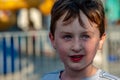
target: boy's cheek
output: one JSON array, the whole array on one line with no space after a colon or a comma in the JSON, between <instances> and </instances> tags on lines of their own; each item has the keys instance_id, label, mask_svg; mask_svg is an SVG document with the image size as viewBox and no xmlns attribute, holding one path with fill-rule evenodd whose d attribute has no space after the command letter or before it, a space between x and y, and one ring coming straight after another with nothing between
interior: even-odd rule
<instances>
[{"instance_id":1,"label":"boy's cheek","mask_svg":"<svg viewBox=\"0 0 120 80\"><path fill-rule=\"evenodd\" d=\"M60 54L66 54L68 50L65 45L60 45L62 46L57 46L57 49Z\"/></svg>"}]
</instances>

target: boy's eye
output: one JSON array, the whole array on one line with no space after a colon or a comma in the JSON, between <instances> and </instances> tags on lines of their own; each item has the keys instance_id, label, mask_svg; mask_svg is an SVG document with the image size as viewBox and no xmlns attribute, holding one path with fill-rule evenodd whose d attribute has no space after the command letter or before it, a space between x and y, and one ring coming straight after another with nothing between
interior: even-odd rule
<instances>
[{"instance_id":1,"label":"boy's eye","mask_svg":"<svg viewBox=\"0 0 120 80\"><path fill-rule=\"evenodd\" d=\"M69 40L73 37L70 35L65 35L62 37L66 40Z\"/></svg>"},{"instance_id":2,"label":"boy's eye","mask_svg":"<svg viewBox=\"0 0 120 80\"><path fill-rule=\"evenodd\" d=\"M90 36L88 35L83 35L80 37L84 40L86 40L90 38Z\"/></svg>"}]
</instances>

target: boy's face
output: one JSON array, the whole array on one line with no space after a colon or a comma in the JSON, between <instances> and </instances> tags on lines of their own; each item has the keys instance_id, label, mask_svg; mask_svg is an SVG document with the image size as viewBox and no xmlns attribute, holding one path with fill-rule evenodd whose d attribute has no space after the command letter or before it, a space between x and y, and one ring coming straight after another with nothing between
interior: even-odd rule
<instances>
[{"instance_id":1,"label":"boy's face","mask_svg":"<svg viewBox=\"0 0 120 80\"><path fill-rule=\"evenodd\" d=\"M59 54L61 59L63 62L65 66L65 68L68 68L74 70L81 70L89 65L91 65L97 50L102 46L104 39L102 36L100 39L100 33L97 27L97 25L89 21L87 17L81 12L80 15L85 27L82 27L79 22L78 18L76 18L69 24L63 24L63 21L65 14L57 21L56 28L54 36L50 33L50 39L54 48L56 49Z\"/></svg>"}]
</instances>

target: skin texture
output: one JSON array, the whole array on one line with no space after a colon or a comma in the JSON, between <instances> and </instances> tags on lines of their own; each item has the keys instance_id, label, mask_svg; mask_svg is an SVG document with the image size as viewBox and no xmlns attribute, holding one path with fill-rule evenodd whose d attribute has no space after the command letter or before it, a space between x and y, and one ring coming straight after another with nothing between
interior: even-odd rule
<instances>
[{"instance_id":1,"label":"skin texture","mask_svg":"<svg viewBox=\"0 0 120 80\"><path fill-rule=\"evenodd\" d=\"M105 36L104 34L101 38L100 35L100 33L97 27L97 25L89 20L88 19L86 15L81 11L80 12L80 16L83 22L84 26L80 25L79 21L77 17L71 22L68 23L70 24L65 24L63 21L64 17L68 14L66 13L57 21L56 26L54 37L50 32L49 36L52 44L54 48L55 48L59 55L61 59L64 64L65 68L64 72L62 74L62 80L79 80L86 77L90 77L94 75L96 73L97 69L92 64L94 57L98 49L101 49L105 38Z\"/></svg>"}]
</instances>

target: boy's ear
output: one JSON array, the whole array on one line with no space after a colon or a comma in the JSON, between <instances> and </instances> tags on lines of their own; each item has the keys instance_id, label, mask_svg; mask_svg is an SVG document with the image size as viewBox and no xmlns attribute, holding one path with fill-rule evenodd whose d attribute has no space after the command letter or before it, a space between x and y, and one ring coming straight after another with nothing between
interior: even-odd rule
<instances>
[{"instance_id":1,"label":"boy's ear","mask_svg":"<svg viewBox=\"0 0 120 80\"><path fill-rule=\"evenodd\" d=\"M106 34L104 33L101 37L99 44L99 48L97 49L102 50L103 45L106 38Z\"/></svg>"},{"instance_id":2,"label":"boy's ear","mask_svg":"<svg viewBox=\"0 0 120 80\"><path fill-rule=\"evenodd\" d=\"M53 37L52 33L49 33L49 38L53 47L55 48L54 35Z\"/></svg>"}]
</instances>

